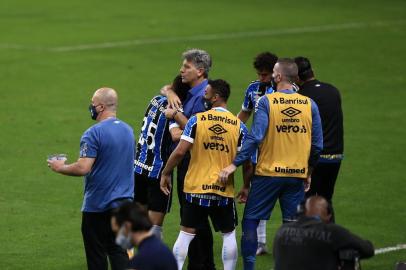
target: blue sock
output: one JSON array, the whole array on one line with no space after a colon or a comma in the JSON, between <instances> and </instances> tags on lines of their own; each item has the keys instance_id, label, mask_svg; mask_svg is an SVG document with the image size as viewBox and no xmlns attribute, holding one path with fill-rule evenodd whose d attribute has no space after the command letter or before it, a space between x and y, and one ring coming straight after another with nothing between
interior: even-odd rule
<instances>
[{"instance_id":1,"label":"blue sock","mask_svg":"<svg viewBox=\"0 0 406 270\"><path fill-rule=\"evenodd\" d=\"M244 270L253 270L255 266L255 259L258 242L257 244L257 228L260 220L244 219L242 221L242 228L243 232L241 240L241 246L242 254L243 258Z\"/></svg>"}]
</instances>

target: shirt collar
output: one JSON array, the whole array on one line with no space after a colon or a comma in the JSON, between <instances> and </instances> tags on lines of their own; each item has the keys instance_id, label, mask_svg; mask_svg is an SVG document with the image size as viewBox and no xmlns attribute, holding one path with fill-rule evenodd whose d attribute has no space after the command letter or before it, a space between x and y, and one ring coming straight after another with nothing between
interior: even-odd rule
<instances>
[{"instance_id":1,"label":"shirt collar","mask_svg":"<svg viewBox=\"0 0 406 270\"><path fill-rule=\"evenodd\" d=\"M206 79L204 80L199 84L189 90L189 93L194 96L199 94L201 91L205 89L208 83L208 80Z\"/></svg>"},{"instance_id":2,"label":"shirt collar","mask_svg":"<svg viewBox=\"0 0 406 270\"><path fill-rule=\"evenodd\" d=\"M271 85L270 87L266 89L265 93L268 94L274 93L275 91L272 87Z\"/></svg>"},{"instance_id":3,"label":"shirt collar","mask_svg":"<svg viewBox=\"0 0 406 270\"><path fill-rule=\"evenodd\" d=\"M286 94L290 94L297 93L292 89L284 89L277 92L281 92Z\"/></svg>"},{"instance_id":4,"label":"shirt collar","mask_svg":"<svg viewBox=\"0 0 406 270\"><path fill-rule=\"evenodd\" d=\"M212 110L218 111L229 112L228 110L222 107L213 107Z\"/></svg>"},{"instance_id":5,"label":"shirt collar","mask_svg":"<svg viewBox=\"0 0 406 270\"><path fill-rule=\"evenodd\" d=\"M314 79L312 80L307 81L302 84L301 88L308 85L313 85L321 82L316 79Z\"/></svg>"}]
</instances>

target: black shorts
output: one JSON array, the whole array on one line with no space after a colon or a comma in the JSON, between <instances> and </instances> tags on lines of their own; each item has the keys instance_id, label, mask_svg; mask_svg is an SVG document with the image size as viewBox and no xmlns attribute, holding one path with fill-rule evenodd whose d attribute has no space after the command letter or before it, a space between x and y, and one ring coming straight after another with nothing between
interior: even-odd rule
<instances>
[{"instance_id":1,"label":"black shorts","mask_svg":"<svg viewBox=\"0 0 406 270\"><path fill-rule=\"evenodd\" d=\"M147 206L148 210L163 213L169 213L171 205L172 197L172 193L169 194L169 196L165 195L160 189L160 179L151 178L135 173L134 197L134 201Z\"/></svg>"},{"instance_id":2,"label":"black shorts","mask_svg":"<svg viewBox=\"0 0 406 270\"><path fill-rule=\"evenodd\" d=\"M181 221L181 226L197 229L203 224L207 224L208 217L210 217L212 223L215 231L230 232L234 230L238 223L237 213L234 201L225 206L213 206L207 207L201 206L197 204L188 202L186 201L183 207Z\"/></svg>"}]
</instances>

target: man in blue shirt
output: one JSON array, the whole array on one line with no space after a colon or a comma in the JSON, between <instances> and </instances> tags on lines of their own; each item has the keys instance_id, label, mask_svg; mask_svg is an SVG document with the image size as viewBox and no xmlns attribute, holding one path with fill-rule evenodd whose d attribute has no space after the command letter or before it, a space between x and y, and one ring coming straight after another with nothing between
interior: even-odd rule
<instances>
[{"instance_id":1,"label":"man in blue shirt","mask_svg":"<svg viewBox=\"0 0 406 270\"><path fill-rule=\"evenodd\" d=\"M276 55L270 52L262 52L255 57L253 64L257 74L258 80L251 82L245 91L245 95L241 109L237 116L242 122L247 123L256 104L260 97L266 94L270 94L274 92L271 83L273 68L279 58ZM266 239L266 220L261 220L258 226L257 232L258 238L258 246L256 254L259 255L267 254ZM244 196L248 193L249 187L249 183L253 175L253 172L257 157L257 153L254 153L251 159L252 163L248 165L246 171L248 175L243 176L247 178L244 182L245 184L242 190L240 202L245 202L246 196Z\"/></svg>"},{"instance_id":2,"label":"man in blue shirt","mask_svg":"<svg viewBox=\"0 0 406 270\"><path fill-rule=\"evenodd\" d=\"M241 242L242 253L245 270L254 269L257 244L257 227L260 220L269 218L277 199L279 199L282 210L283 222L295 221L297 205L304 199L304 193L310 186L312 169L316 164L323 146L323 141L320 117L317 106L311 99L295 93L292 84L296 79L298 72L295 62L291 59L279 59L273 70L272 78L274 87L278 92L263 96L257 104L252 128L241 151L232 163L220 172L220 180L226 179L240 165L246 160L250 159L255 150L259 147L259 156L244 212L242 223L243 234Z\"/></svg>"},{"instance_id":3,"label":"man in blue shirt","mask_svg":"<svg viewBox=\"0 0 406 270\"><path fill-rule=\"evenodd\" d=\"M191 49L182 54L183 61L180 69L180 73L183 83L187 83L191 87L183 104L171 89L167 92L169 107L165 112L167 118L172 120L169 128L174 141L178 142L189 118L195 114L201 112L206 111L204 100L205 90L208 84L208 76L212 63L210 55L206 51L198 49ZM196 236L189 247L188 254L189 261L188 266L188 270L197 270L202 269L206 270L215 269L213 255L213 236L207 219L206 223L201 225L201 228L197 228ZM180 213L182 213L182 208L185 202L185 197L183 190L185 176L188 169L190 158L188 153L177 167L177 188L180 207Z\"/></svg>"},{"instance_id":4,"label":"man in blue shirt","mask_svg":"<svg viewBox=\"0 0 406 270\"><path fill-rule=\"evenodd\" d=\"M122 121L116 118L116 112L118 99L116 91L110 88L100 88L94 94L89 108L92 118L98 122L83 133L80 143L80 158L72 164L65 164L66 160L48 159L48 166L55 172L71 176L84 176L85 180L84 189L84 197L82 209L82 232L88 268L90 270L108 270L107 257L113 270L125 269L128 262L128 257L125 250L115 244L115 237L110 225L111 213L112 209L119 207L124 201L132 201L134 189L133 179L134 175L133 167L134 157L134 138L132 128Z\"/></svg>"}]
</instances>

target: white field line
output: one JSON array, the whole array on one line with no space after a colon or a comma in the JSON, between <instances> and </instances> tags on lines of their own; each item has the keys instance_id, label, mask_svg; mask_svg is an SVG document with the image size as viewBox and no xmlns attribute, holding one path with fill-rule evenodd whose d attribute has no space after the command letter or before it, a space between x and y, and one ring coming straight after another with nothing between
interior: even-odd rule
<instances>
[{"instance_id":1,"label":"white field line","mask_svg":"<svg viewBox=\"0 0 406 270\"><path fill-rule=\"evenodd\" d=\"M406 24L406 20L399 20L395 21L386 21L364 22L354 22L350 23L300 27L280 29L253 31L211 34L207 34L190 36L183 36L171 37L155 38L137 39L124 41L93 43L68 46L45 47L37 46L27 46L15 44L0 44L0 49L30 50L39 51L64 52L78 51L100 49L129 47L142 45L161 44L181 42L204 41L224 40L249 38L258 37L265 37L286 35L297 34L312 33L329 32L342 30L361 29L371 27L387 27Z\"/></svg>"},{"instance_id":2,"label":"white field line","mask_svg":"<svg viewBox=\"0 0 406 270\"><path fill-rule=\"evenodd\" d=\"M375 255L382 254L395 251L406 249L406 244L398 244L398 245L390 247L386 247L378 249L375 250Z\"/></svg>"}]
</instances>

